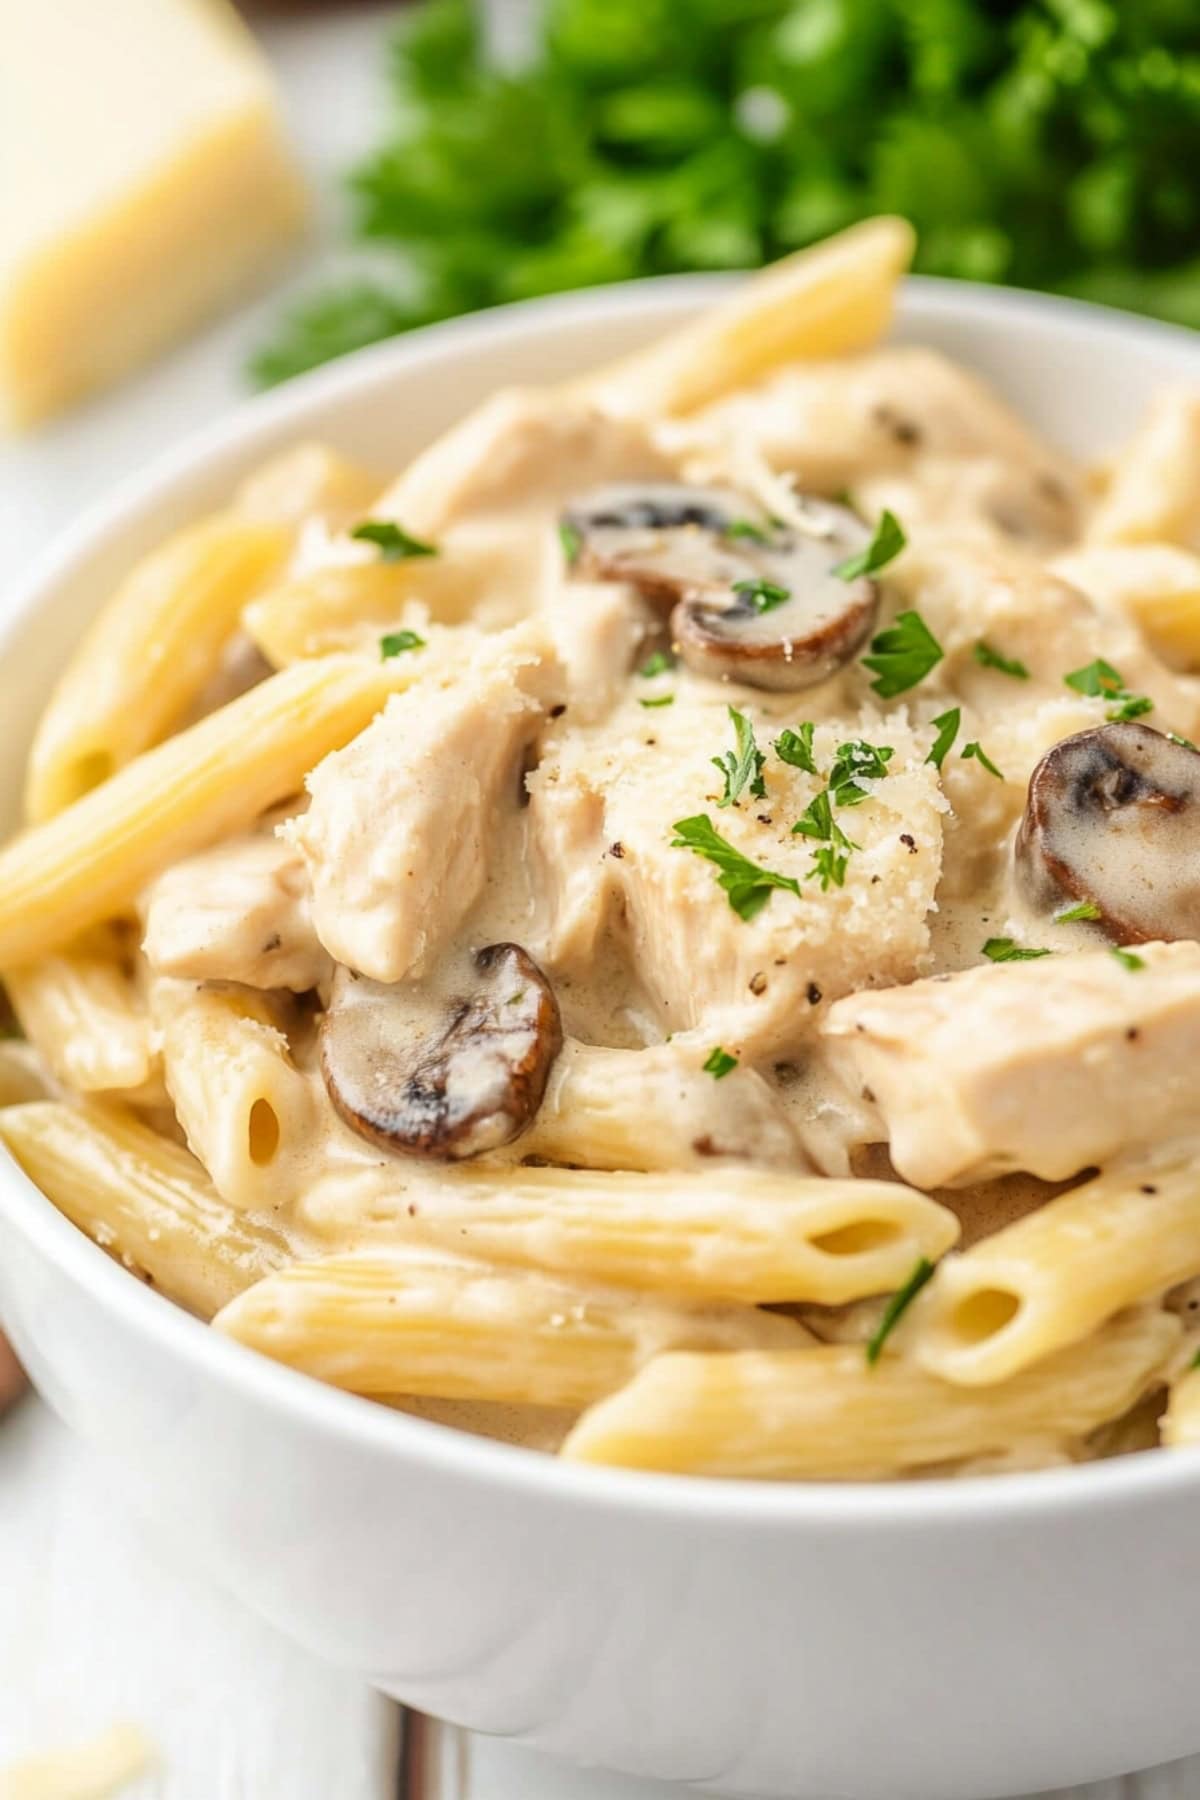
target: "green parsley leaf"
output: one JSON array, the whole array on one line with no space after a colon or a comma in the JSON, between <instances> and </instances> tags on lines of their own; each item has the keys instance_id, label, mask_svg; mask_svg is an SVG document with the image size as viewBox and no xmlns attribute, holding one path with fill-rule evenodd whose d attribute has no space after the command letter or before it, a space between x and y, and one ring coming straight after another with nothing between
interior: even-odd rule
<instances>
[{"instance_id":1,"label":"green parsley leaf","mask_svg":"<svg viewBox=\"0 0 1200 1800\"><path fill-rule=\"evenodd\" d=\"M405 629L397 632L383 635L380 639L381 660L386 660L408 651L426 647L426 640L414 631Z\"/></svg>"},{"instance_id":2,"label":"green parsley leaf","mask_svg":"<svg viewBox=\"0 0 1200 1800\"><path fill-rule=\"evenodd\" d=\"M866 1358L868 1365L873 1366L879 1361L884 1345L905 1312L934 1274L935 1266L928 1258L920 1257L903 1286L891 1297L883 1313L879 1325L866 1346Z\"/></svg>"},{"instance_id":3,"label":"green parsley leaf","mask_svg":"<svg viewBox=\"0 0 1200 1800\"><path fill-rule=\"evenodd\" d=\"M822 790L809 805L801 817L792 828L792 833L825 841L849 850L860 848L842 832L833 817L830 790Z\"/></svg>"},{"instance_id":4,"label":"green parsley leaf","mask_svg":"<svg viewBox=\"0 0 1200 1800\"><path fill-rule=\"evenodd\" d=\"M978 761L990 774L999 779L1004 780L1002 772L987 755L978 741L971 741L964 745L961 755L964 760L974 759Z\"/></svg>"},{"instance_id":5,"label":"green parsley leaf","mask_svg":"<svg viewBox=\"0 0 1200 1800\"><path fill-rule=\"evenodd\" d=\"M438 555L437 547L414 537L393 521L379 520L366 520L354 527L349 534L352 539L372 543L379 549L381 562L394 563L414 558Z\"/></svg>"},{"instance_id":6,"label":"green parsley leaf","mask_svg":"<svg viewBox=\"0 0 1200 1800\"><path fill-rule=\"evenodd\" d=\"M1102 917L1101 909L1092 901L1085 899L1070 907L1053 915L1055 923L1061 924L1071 922L1096 920Z\"/></svg>"},{"instance_id":7,"label":"green parsley leaf","mask_svg":"<svg viewBox=\"0 0 1200 1800\"><path fill-rule=\"evenodd\" d=\"M738 1066L738 1057L727 1052L722 1047L716 1046L702 1065L703 1071L711 1074L716 1080L720 1080Z\"/></svg>"},{"instance_id":8,"label":"green parsley leaf","mask_svg":"<svg viewBox=\"0 0 1200 1800\"><path fill-rule=\"evenodd\" d=\"M1187 1366L1188 1373L1200 1367L1200 1349L1198 1349Z\"/></svg>"},{"instance_id":9,"label":"green parsley leaf","mask_svg":"<svg viewBox=\"0 0 1200 1800\"><path fill-rule=\"evenodd\" d=\"M819 879L822 892L827 892L831 885L843 887L848 863L848 851L829 845L820 847L814 852L812 865L804 878L807 880Z\"/></svg>"},{"instance_id":10,"label":"green parsley leaf","mask_svg":"<svg viewBox=\"0 0 1200 1800\"><path fill-rule=\"evenodd\" d=\"M724 792L717 804L723 808L736 803L746 789L755 798L764 798L766 791L762 773L766 757L757 747L752 723L732 705L728 709L735 733L735 749L711 760L724 777Z\"/></svg>"},{"instance_id":11,"label":"green parsley leaf","mask_svg":"<svg viewBox=\"0 0 1200 1800\"><path fill-rule=\"evenodd\" d=\"M961 725L961 708L954 707L934 718L932 722L937 730L937 737L925 760L941 770L945 759L956 739Z\"/></svg>"},{"instance_id":12,"label":"green parsley leaf","mask_svg":"<svg viewBox=\"0 0 1200 1800\"><path fill-rule=\"evenodd\" d=\"M892 698L918 684L943 658L944 652L919 614L914 611L906 611L899 614L893 625L873 637L870 647L872 654L862 659L864 666L877 675L870 687L882 698Z\"/></svg>"},{"instance_id":13,"label":"green parsley leaf","mask_svg":"<svg viewBox=\"0 0 1200 1800\"><path fill-rule=\"evenodd\" d=\"M1154 704L1149 696L1128 695L1108 710L1107 717L1110 722L1121 722L1135 719L1152 711Z\"/></svg>"},{"instance_id":14,"label":"green parsley leaf","mask_svg":"<svg viewBox=\"0 0 1200 1800\"><path fill-rule=\"evenodd\" d=\"M862 780L879 780L885 778L888 772L887 765L896 753L891 746L875 746L864 740L852 740L838 746L829 777L829 786L837 803L844 806L856 806L869 797L868 791L859 785Z\"/></svg>"},{"instance_id":15,"label":"green parsley leaf","mask_svg":"<svg viewBox=\"0 0 1200 1800\"><path fill-rule=\"evenodd\" d=\"M664 695L651 697L639 697L639 704L643 709L656 709L666 707L674 703L675 695L672 693Z\"/></svg>"},{"instance_id":16,"label":"green parsley leaf","mask_svg":"<svg viewBox=\"0 0 1200 1800\"><path fill-rule=\"evenodd\" d=\"M1200 749L1193 741L1186 737L1173 731L1168 731L1166 735L1170 741L1180 746L1196 751Z\"/></svg>"},{"instance_id":17,"label":"green parsley leaf","mask_svg":"<svg viewBox=\"0 0 1200 1800\"><path fill-rule=\"evenodd\" d=\"M975 644L973 652L975 661L983 667L994 670L1016 679L1026 680L1030 678L1028 669L1024 663L1014 658L1008 658L993 648L983 639Z\"/></svg>"},{"instance_id":18,"label":"green parsley leaf","mask_svg":"<svg viewBox=\"0 0 1200 1800\"><path fill-rule=\"evenodd\" d=\"M651 655L637 672L642 677L648 679L669 671L675 667L677 659L670 653L659 649Z\"/></svg>"},{"instance_id":19,"label":"green parsley leaf","mask_svg":"<svg viewBox=\"0 0 1200 1800\"><path fill-rule=\"evenodd\" d=\"M1111 947L1111 954L1124 968L1132 972L1142 971L1145 967L1144 959L1134 953L1119 947Z\"/></svg>"},{"instance_id":20,"label":"green parsley leaf","mask_svg":"<svg viewBox=\"0 0 1200 1800\"><path fill-rule=\"evenodd\" d=\"M1153 702L1149 697L1132 694L1125 686L1122 675L1110 664L1099 657L1092 663L1063 677L1065 684L1084 696L1105 698L1113 702L1105 716L1110 722L1127 721L1153 711Z\"/></svg>"},{"instance_id":21,"label":"green parsley leaf","mask_svg":"<svg viewBox=\"0 0 1200 1800\"><path fill-rule=\"evenodd\" d=\"M746 519L736 519L729 522L724 528L724 536L733 540L743 539L765 546L771 543L769 530Z\"/></svg>"},{"instance_id":22,"label":"green parsley leaf","mask_svg":"<svg viewBox=\"0 0 1200 1800\"><path fill-rule=\"evenodd\" d=\"M830 573L847 582L877 573L895 558L905 548L907 540L904 531L891 511L885 509L882 513L870 542L863 550L835 565Z\"/></svg>"},{"instance_id":23,"label":"green parsley leaf","mask_svg":"<svg viewBox=\"0 0 1200 1800\"><path fill-rule=\"evenodd\" d=\"M805 721L796 729L785 729L773 743L773 749L782 762L814 775L819 774L813 753L814 722Z\"/></svg>"},{"instance_id":24,"label":"green parsley leaf","mask_svg":"<svg viewBox=\"0 0 1200 1800\"><path fill-rule=\"evenodd\" d=\"M764 614L786 603L791 597L791 590L761 578L747 578L732 583L732 591L749 603L759 614Z\"/></svg>"},{"instance_id":25,"label":"green parsley leaf","mask_svg":"<svg viewBox=\"0 0 1200 1800\"><path fill-rule=\"evenodd\" d=\"M712 862L718 870L718 884L727 895L732 908L744 920L750 920L765 906L775 889L783 889L799 896L800 888L797 879L758 866L740 852L716 831L707 815L695 815L675 823L671 847L684 848Z\"/></svg>"},{"instance_id":26,"label":"green parsley leaf","mask_svg":"<svg viewBox=\"0 0 1200 1800\"><path fill-rule=\"evenodd\" d=\"M568 519L563 518L558 522L558 534L565 559L569 566L575 562L583 546L583 537L577 526Z\"/></svg>"},{"instance_id":27,"label":"green parsley leaf","mask_svg":"<svg viewBox=\"0 0 1200 1800\"><path fill-rule=\"evenodd\" d=\"M991 937L982 945L982 953L992 961L998 963L1036 960L1053 954L1049 949L1018 946L1013 939L1006 937Z\"/></svg>"},{"instance_id":28,"label":"green parsley leaf","mask_svg":"<svg viewBox=\"0 0 1200 1800\"><path fill-rule=\"evenodd\" d=\"M1065 676L1065 684L1081 694L1091 697L1103 696L1110 697L1124 691L1123 678L1115 668L1104 660L1098 658L1090 664Z\"/></svg>"}]
</instances>

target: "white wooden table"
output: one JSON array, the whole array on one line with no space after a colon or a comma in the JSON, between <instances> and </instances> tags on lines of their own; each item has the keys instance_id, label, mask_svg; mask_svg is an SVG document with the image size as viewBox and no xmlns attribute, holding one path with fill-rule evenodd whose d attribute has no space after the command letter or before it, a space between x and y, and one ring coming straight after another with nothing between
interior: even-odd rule
<instances>
[{"instance_id":1,"label":"white wooden table","mask_svg":"<svg viewBox=\"0 0 1200 1800\"><path fill-rule=\"evenodd\" d=\"M398 1800L402 1724L397 1710L354 1679L327 1668L158 1555L111 1494L103 1472L35 1399L0 1426L0 1762L85 1740L120 1719L136 1722L159 1748L159 1765L128 1793L128 1800ZM0 448L0 606L7 577L87 501L188 431L221 414L241 393L239 369L279 309L278 291L223 322L136 382L27 445ZM328 178L371 141L381 107L382 41L388 14L373 5L350 5L333 16L273 25L266 34L302 150L328 195L315 254L324 256L340 209ZM668 1789L560 1767L510 1746L447 1736L439 1800L662 1800ZM1200 1759L1155 1773L1076 1791L1070 1800L1200 1800ZM289 279L295 287L311 276L312 255Z\"/></svg>"}]
</instances>

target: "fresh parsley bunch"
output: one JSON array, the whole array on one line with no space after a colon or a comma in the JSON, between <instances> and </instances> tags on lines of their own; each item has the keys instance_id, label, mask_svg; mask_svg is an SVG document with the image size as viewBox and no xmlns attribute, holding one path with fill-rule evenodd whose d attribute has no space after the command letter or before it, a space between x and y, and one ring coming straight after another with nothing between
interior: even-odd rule
<instances>
[{"instance_id":1,"label":"fresh parsley bunch","mask_svg":"<svg viewBox=\"0 0 1200 1800\"><path fill-rule=\"evenodd\" d=\"M290 316L253 364L259 381L273 382L363 344L456 313L564 289L677 270L743 268L777 256L881 209L908 214L920 232L920 269L1073 293L1200 326L1200 7L1195 0L546 0L526 62L497 68L484 49L480 0L427 0L399 23L391 51L392 123L386 139L352 178L359 238L399 250L394 280L374 276L318 294Z\"/></svg>"}]
</instances>

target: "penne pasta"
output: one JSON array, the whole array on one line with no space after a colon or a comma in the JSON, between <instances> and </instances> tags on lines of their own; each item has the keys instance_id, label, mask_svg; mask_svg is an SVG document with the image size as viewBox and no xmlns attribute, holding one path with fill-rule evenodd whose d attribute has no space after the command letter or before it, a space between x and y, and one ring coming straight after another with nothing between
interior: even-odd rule
<instances>
[{"instance_id":1,"label":"penne pasta","mask_svg":"<svg viewBox=\"0 0 1200 1800\"><path fill-rule=\"evenodd\" d=\"M99 785L157 740L183 716L188 704L214 674L248 598L280 561L289 541L282 527L221 514L181 531L138 565L79 642L43 715L31 749L26 790L26 814L33 824L47 820Z\"/></svg>"},{"instance_id":2,"label":"penne pasta","mask_svg":"<svg viewBox=\"0 0 1200 1800\"><path fill-rule=\"evenodd\" d=\"M39 1051L48 1070L66 1087L84 1093L141 1089L154 1078L158 1061L151 1022L134 986L116 959L116 945L102 943L73 946L6 974L5 987L24 1034Z\"/></svg>"},{"instance_id":3,"label":"penne pasta","mask_svg":"<svg viewBox=\"0 0 1200 1800\"><path fill-rule=\"evenodd\" d=\"M33 1045L17 1038L0 1038L0 1109L52 1097L54 1092L53 1084L42 1061Z\"/></svg>"},{"instance_id":4,"label":"penne pasta","mask_svg":"<svg viewBox=\"0 0 1200 1800\"><path fill-rule=\"evenodd\" d=\"M729 1355L671 1353L650 1362L628 1386L586 1413L566 1439L561 1455L569 1460L673 1472L766 1479L863 1480L903 1475L1001 1451L1022 1442L1041 1445L1078 1437L1124 1412L1159 1378L1182 1329L1177 1318L1146 1308L1115 1319L1082 1347L1073 1347L995 1387L969 1392L950 1386L898 1356L886 1356L872 1369L857 1346L828 1346L802 1351L752 1351Z\"/></svg>"},{"instance_id":5,"label":"penne pasta","mask_svg":"<svg viewBox=\"0 0 1200 1800\"><path fill-rule=\"evenodd\" d=\"M906 1323L906 1341L920 1366L947 1381L972 1386L1006 1380L1049 1354L1086 1337L1115 1312L1200 1274L1200 1174L1193 1156L1183 1151L1174 1161L1161 1158L1105 1172L943 1263Z\"/></svg>"},{"instance_id":6,"label":"penne pasta","mask_svg":"<svg viewBox=\"0 0 1200 1800\"><path fill-rule=\"evenodd\" d=\"M54 950L92 924L129 908L140 887L169 864L250 823L266 809L296 792L314 763L364 729L397 684L389 666L334 656L283 671L168 741L144 753L96 791L0 850L0 967L11 968Z\"/></svg>"},{"instance_id":7,"label":"penne pasta","mask_svg":"<svg viewBox=\"0 0 1200 1800\"><path fill-rule=\"evenodd\" d=\"M1184 390L1159 393L1138 431L1115 459L1107 489L1094 512L1088 531L1088 542L1108 544L1167 543L1200 552L1200 393Z\"/></svg>"},{"instance_id":8,"label":"penne pasta","mask_svg":"<svg viewBox=\"0 0 1200 1800\"><path fill-rule=\"evenodd\" d=\"M958 1239L959 1223L950 1210L897 1183L809 1177L735 1164L701 1172L608 1174L573 1169L468 1166L439 1178L386 1167L365 1171L351 1183L335 1174L306 1197L302 1211L311 1230L350 1229L354 1219L369 1219L372 1231L392 1229L405 1238L484 1258L688 1298L833 1305L899 1288L919 1258L937 1259Z\"/></svg>"},{"instance_id":9,"label":"penne pasta","mask_svg":"<svg viewBox=\"0 0 1200 1800\"><path fill-rule=\"evenodd\" d=\"M809 1166L775 1091L753 1068L737 1068L717 1085L702 1067L706 1050L674 1042L631 1052L570 1041L560 1054L537 1117L522 1141L522 1154L569 1165L612 1170L676 1170L710 1168L713 1159L751 1159L760 1164L800 1170Z\"/></svg>"},{"instance_id":10,"label":"penne pasta","mask_svg":"<svg viewBox=\"0 0 1200 1800\"><path fill-rule=\"evenodd\" d=\"M306 441L290 447L266 460L239 483L234 502L237 512L248 519L296 528L317 520L328 530L340 530L365 516L384 483L381 477L320 441Z\"/></svg>"},{"instance_id":11,"label":"penne pasta","mask_svg":"<svg viewBox=\"0 0 1200 1800\"><path fill-rule=\"evenodd\" d=\"M753 1344L804 1344L808 1334L792 1320L746 1308L690 1308L665 1304L614 1289L572 1284L533 1270L507 1270L433 1251L400 1246L297 1263L258 1284L218 1314L216 1328L279 1361L359 1394L399 1394L580 1408L622 1384L646 1358L671 1345L726 1349Z\"/></svg>"},{"instance_id":12,"label":"penne pasta","mask_svg":"<svg viewBox=\"0 0 1200 1800\"><path fill-rule=\"evenodd\" d=\"M688 413L731 390L748 385L787 361L838 356L868 347L880 339L890 323L897 285L912 259L915 241L911 226L902 218L880 217L856 225L811 248L801 250L756 275L693 322L623 361L586 377L578 387L606 411L620 416L660 418Z\"/></svg>"},{"instance_id":13,"label":"penne pasta","mask_svg":"<svg viewBox=\"0 0 1200 1800\"><path fill-rule=\"evenodd\" d=\"M1169 1449L1200 1447L1200 1369L1193 1360L1169 1387L1167 1408L1160 1422L1161 1443Z\"/></svg>"},{"instance_id":14,"label":"penne pasta","mask_svg":"<svg viewBox=\"0 0 1200 1800\"><path fill-rule=\"evenodd\" d=\"M248 1286L288 1260L288 1247L274 1225L249 1220L217 1197L199 1164L186 1150L164 1138L120 1108L94 1102L78 1108L47 1101L0 1110L0 1139L23 1170L76 1226L171 1299L207 1319Z\"/></svg>"},{"instance_id":15,"label":"penne pasta","mask_svg":"<svg viewBox=\"0 0 1200 1800\"><path fill-rule=\"evenodd\" d=\"M1200 555L1167 543L1109 544L1076 550L1056 559L1053 570L1082 590L1102 608L1133 620L1154 651L1173 667L1188 670L1200 669Z\"/></svg>"},{"instance_id":16,"label":"penne pasta","mask_svg":"<svg viewBox=\"0 0 1200 1800\"><path fill-rule=\"evenodd\" d=\"M308 1083L292 1064L288 1044L266 999L245 990L200 988L186 992L166 1013L161 1033L165 1082L191 1151L203 1165L222 1199L240 1210L277 1207L292 1199L304 1169L304 1153L315 1126L314 1100Z\"/></svg>"}]
</instances>

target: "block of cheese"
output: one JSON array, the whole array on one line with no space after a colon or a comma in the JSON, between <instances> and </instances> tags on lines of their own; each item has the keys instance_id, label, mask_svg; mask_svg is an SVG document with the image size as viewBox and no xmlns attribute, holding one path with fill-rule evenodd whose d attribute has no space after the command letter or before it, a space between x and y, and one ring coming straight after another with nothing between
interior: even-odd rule
<instances>
[{"instance_id":1,"label":"block of cheese","mask_svg":"<svg viewBox=\"0 0 1200 1800\"><path fill-rule=\"evenodd\" d=\"M4 6L0 66L0 419L25 427L124 374L203 319L248 283L299 229L307 212L304 187L284 138L266 65L228 0L26 0Z\"/></svg>"}]
</instances>

